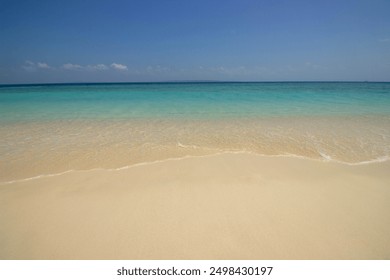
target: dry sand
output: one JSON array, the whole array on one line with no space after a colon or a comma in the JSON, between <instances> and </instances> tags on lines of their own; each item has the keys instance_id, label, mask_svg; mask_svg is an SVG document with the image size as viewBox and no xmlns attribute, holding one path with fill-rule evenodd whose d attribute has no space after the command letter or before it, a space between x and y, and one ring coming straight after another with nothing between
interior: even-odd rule
<instances>
[{"instance_id":1,"label":"dry sand","mask_svg":"<svg viewBox=\"0 0 390 280\"><path fill-rule=\"evenodd\" d=\"M0 185L0 259L390 259L390 162L376 163L357 166L287 157L267 157L248 154L222 154L212 156L188 158L154 163L121 170L97 170L67 173L62 175Z\"/></svg>"}]
</instances>

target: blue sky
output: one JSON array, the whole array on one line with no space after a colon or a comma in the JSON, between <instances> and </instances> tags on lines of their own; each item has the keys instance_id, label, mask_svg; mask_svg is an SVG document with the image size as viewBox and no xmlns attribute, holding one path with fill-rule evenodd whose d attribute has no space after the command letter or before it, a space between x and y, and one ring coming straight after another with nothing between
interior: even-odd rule
<instances>
[{"instance_id":1,"label":"blue sky","mask_svg":"<svg viewBox=\"0 0 390 280\"><path fill-rule=\"evenodd\" d=\"M390 81L390 0L326 0L242 0L206 1L166 0L112 1L0 0L0 83L109 82L163 81L182 80L295 81L333 80L362 81Z\"/></svg>"}]
</instances>

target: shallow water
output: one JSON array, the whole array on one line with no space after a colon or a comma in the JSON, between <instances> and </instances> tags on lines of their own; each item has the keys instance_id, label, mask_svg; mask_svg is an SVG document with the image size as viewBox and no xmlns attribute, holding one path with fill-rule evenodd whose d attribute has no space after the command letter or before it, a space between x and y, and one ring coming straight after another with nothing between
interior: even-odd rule
<instances>
[{"instance_id":1,"label":"shallow water","mask_svg":"<svg viewBox=\"0 0 390 280\"><path fill-rule=\"evenodd\" d=\"M353 164L385 160L390 157L390 83L160 83L143 84L55 85L0 87L0 177L2 182L65 171L98 168L117 168L138 163L187 156L196 156L224 152L250 152L267 155L294 155L323 160L333 160Z\"/></svg>"}]
</instances>

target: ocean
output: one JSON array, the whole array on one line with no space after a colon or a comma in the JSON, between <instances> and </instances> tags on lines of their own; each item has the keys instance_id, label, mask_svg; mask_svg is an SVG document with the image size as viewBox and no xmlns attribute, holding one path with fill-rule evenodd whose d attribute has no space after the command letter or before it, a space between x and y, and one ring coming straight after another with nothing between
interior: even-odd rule
<instances>
[{"instance_id":1,"label":"ocean","mask_svg":"<svg viewBox=\"0 0 390 280\"><path fill-rule=\"evenodd\" d=\"M190 83L130 83L108 84L68 84L0 86L0 181L4 182L64 172L71 170L87 170L97 168L122 168L136 164L189 156L201 156L226 152L239 153L243 152L271 156L295 156L327 161L336 161L347 164L360 164L388 160L390 156L390 83L330 82L268 82L264 83L240 82L212 82Z\"/></svg>"}]
</instances>

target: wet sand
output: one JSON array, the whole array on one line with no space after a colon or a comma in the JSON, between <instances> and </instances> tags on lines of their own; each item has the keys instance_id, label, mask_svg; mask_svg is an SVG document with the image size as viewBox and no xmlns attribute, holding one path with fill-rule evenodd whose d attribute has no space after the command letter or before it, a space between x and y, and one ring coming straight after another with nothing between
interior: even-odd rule
<instances>
[{"instance_id":1,"label":"wet sand","mask_svg":"<svg viewBox=\"0 0 390 280\"><path fill-rule=\"evenodd\" d=\"M0 183L47 174L55 174L70 170L88 170L96 168L113 169L146 162L189 156L210 155L223 152L250 152L261 155L295 155L313 159L325 160L329 159L339 162L354 164L365 162L374 162L389 159L390 135L390 117L382 117L337 117L282 117L230 119L220 120L186 120L174 119L106 120L102 121L90 120L38 121L9 123L0 125Z\"/></svg>"},{"instance_id":2,"label":"wet sand","mask_svg":"<svg viewBox=\"0 0 390 280\"><path fill-rule=\"evenodd\" d=\"M104 170L74 171L59 175L0 185L0 259L390 259L390 162L374 163L353 166L339 163L287 157L271 157L240 153L226 153L215 155L169 160L135 166L119 170Z\"/></svg>"}]
</instances>

